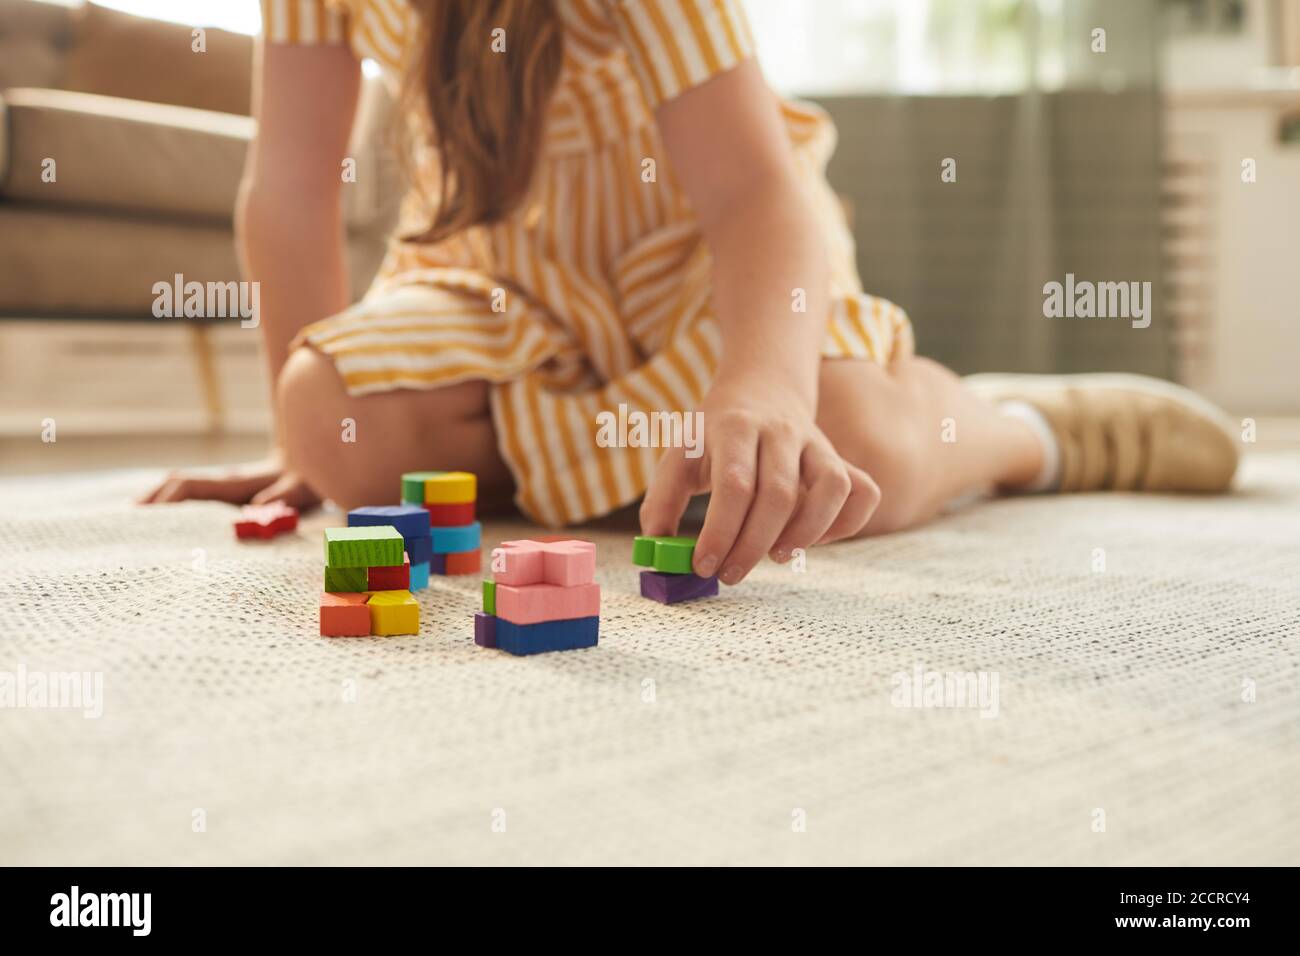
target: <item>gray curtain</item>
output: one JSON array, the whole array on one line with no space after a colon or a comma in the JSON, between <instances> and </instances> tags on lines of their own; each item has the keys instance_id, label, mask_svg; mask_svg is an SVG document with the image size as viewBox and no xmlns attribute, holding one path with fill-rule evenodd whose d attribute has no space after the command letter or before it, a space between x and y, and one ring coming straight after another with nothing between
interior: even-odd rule
<instances>
[{"instance_id":1,"label":"gray curtain","mask_svg":"<svg viewBox=\"0 0 1300 956\"><path fill-rule=\"evenodd\" d=\"M832 184L851 204L861 274L867 290L895 301L912 315L920 351L962 372L1123 370L1168 376L1172 368L1171 333L1162 310L1160 102L1157 89L1158 5L1152 0L1068 0L1061 23L1066 81L1062 89L1044 93L1032 81L1019 96L842 96L813 98L833 115L841 140L829 171ZM1137 330L1128 320L1045 318L1043 284L1064 281L1067 272L1089 282L1151 282L1151 326ZM1034 2L1025 2L1023 22L1032 75L1034 51L1044 41ZM1107 30L1105 54L1091 51L1092 28ZM943 159L957 160L957 182L940 180Z\"/></svg>"}]
</instances>

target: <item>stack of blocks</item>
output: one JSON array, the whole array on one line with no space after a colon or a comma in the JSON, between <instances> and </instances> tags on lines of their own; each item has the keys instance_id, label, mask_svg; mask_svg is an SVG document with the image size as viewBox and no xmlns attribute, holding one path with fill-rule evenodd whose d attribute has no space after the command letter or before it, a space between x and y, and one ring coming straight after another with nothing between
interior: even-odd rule
<instances>
[{"instance_id":1,"label":"stack of blocks","mask_svg":"<svg viewBox=\"0 0 1300 956\"><path fill-rule=\"evenodd\" d=\"M419 631L419 606L409 589L411 563L405 552L403 537L392 524L372 524L327 529L324 533L326 560L324 590L320 599L320 634L327 636L355 636L413 634Z\"/></svg>"},{"instance_id":2,"label":"stack of blocks","mask_svg":"<svg viewBox=\"0 0 1300 956\"><path fill-rule=\"evenodd\" d=\"M507 541L492 552L492 579L483 581L483 611L475 615L475 644L486 647L496 647L515 655L522 655L595 646L598 641L600 597L599 585L594 583L595 545L591 542L568 539Z\"/></svg>"},{"instance_id":3,"label":"stack of blocks","mask_svg":"<svg viewBox=\"0 0 1300 956\"><path fill-rule=\"evenodd\" d=\"M693 554L696 542L694 538L675 536L639 536L634 539L633 564L651 569L640 572L641 595L668 605L703 597L716 596L719 592L717 575L706 578L695 575L692 571Z\"/></svg>"},{"instance_id":4,"label":"stack of blocks","mask_svg":"<svg viewBox=\"0 0 1300 956\"><path fill-rule=\"evenodd\" d=\"M398 587L414 591L427 588L431 569L432 549L431 525L428 512L421 506L415 505L371 506L354 509L348 513L348 527L393 527L402 538L407 568L405 583L398 585L389 583L402 575L390 578L387 569L372 568L367 589L376 590Z\"/></svg>"},{"instance_id":5,"label":"stack of blocks","mask_svg":"<svg viewBox=\"0 0 1300 956\"><path fill-rule=\"evenodd\" d=\"M429 554L429 573L444 575L476 574L481 570L481 526L475 518L476 504L476 476L466 472L415 472L402 475L402 506L422 508L428 514Z\"/></svg>"}]
</instances>

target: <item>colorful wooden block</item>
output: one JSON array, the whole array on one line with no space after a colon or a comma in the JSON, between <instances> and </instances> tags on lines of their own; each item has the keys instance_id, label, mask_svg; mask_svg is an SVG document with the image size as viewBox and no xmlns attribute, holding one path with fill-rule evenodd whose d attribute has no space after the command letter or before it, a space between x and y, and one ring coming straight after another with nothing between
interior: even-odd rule
<instances>
[{"instance_id":1,"label":"colorful wooden block","mask_svg":"<svg viewBox=\"0 0 1300 956\"><path fill-rule=\"evenodd\" d=\"M391 526L331 528L324 531L326 564L331 567L366 567L400 565L403 561L404 543L401 535Z\"/></svg>"},{"instance_id":2,"label":"colorful wooden block","mask_svg":"<svg viewBox=\"0 0 1300 956\"><path fill-rule=\"evenodd\" d=\"M599 585L591 584L568 587L540 584L519 587L497 583L495 600L496 617L518 624L529 624L547 621L589 617L599 615L600 593Z\"/></svg>"},{"instance_id":3,"label":"colorful wooden block","mask_svg":"<svg viewBox=\"0 0 1300 956\"><path fill-rule=\"evenodd\" d=\"M368 569L364 567L335 568L327 565L324 570L324 582L323 587L326 592L363 592L369 590L368 583Z\"/></svg>"},{"instance_id":4,"label":"colorful wooden block","mask_svg":"<svg viewBox=\"0 0 1300 956\"><path fill-rule=\"evenodd\" d=\"M720 592L717 575L705 578L692 574L671 574L647 570L640 573L640 588L642 596L666 604L679 603L704 597L715 596Z\"/></svg>"},{"instance_id":5,"label":"colorful wooden block","mask_svg":"<svg viewBox=\"0 0 1300 956\"><path fill-rule=\"evenodd\" d=\"M481 551L477 549L471 551L445 554L444 574L450 576L456 575L477 574L481 571Z\"/></svg>"},{"instance_id":6,"label":"colorful wooden block","mask_svg":"<svg viewBox=\"0 0 1300 956\"><path fill-rule=\"evenodd\" d=\"M421 536L404 538L405 549L413 564L428 563L432 554L432 537L427 533Z\"/></svg>"},{"instance_id":7,"label":"colorful wooden block","mask_svg":"<svg viewBox=\"0 0 1300 956\"><path fill-rule=\"evenodd\" d=\"M497 647L515 655L527 655L551 651L570 650L594 646L598 643L599 617L591 616L577 619L558 620L522 625L498 617L495 622L495 639Z\"/></svg>"},{"instance_id":8,"label":"colorful wooden block","mask_svg":"<svg viewBox=\"0 0 1300 956\"><path fill-rule=\"evenodd\" d=\"M489 613L476 612L474 616L474 641L476 645L489 648L496 647L496 625L497 619Z\"/></svg>"},{"instance_id":9,"label":"colorful wooden block","mask_svg":"<svg viewBox=\"0 0 1300 956\"><path fill-rule=\"evenodd\" d=\"M465 552L479 549L481 544L481 524L476 521L467 525L452 527L432 527L431 532L433 553L445 554Z\"/></svg>"},{"instance_id":10,"label":"colorful wooden block","mask_svg":"<svg viewBox=\"0 0 1300 956\"><path fill-rule=\"evenodd\" d=\"M386 590L372 593L367 603L370 619L370 629L372 634L382 636L405 634L417 634L419 630L419 604L409 590Z\"/></svg>"},{"instance_id":11,"label":"colorful wooden block","mask_svg":"<svg viewBox=\"0 0 1300 956\"><path fill-rule=\"evenodd\" d=\"M430 563L426 561L411 564L410 569L410 590L414 591L426 589L429 585L430 569Z\"/></svg>"},{"instance_id":12,"label":"colorful wooden block","mask_svg":"<svg viewBox=\"0 0 1300 956\"><path fill-rule=\"evenodd\" d=\"M633 563L639 566L648 567L660 572L682 574L692 573L692 559L696 541L694 537L674 536L638 536L634 539L633 550Z\"/></svg>"},{"instance_id":13,"label":"colorful wooden block","mask_svg":"<svg viewBox=\"0 0 1300 956\"><path fill-rule=\"evenodd\" d=\"M476 500L461 503L429 504L423 506L429 514L431 525L440 527L451 526L459 526L472 523L476 518Z\"/></svg>"},{"instance_id":14,"label":"colorful wooden block","mask_svg":"<svg viewBox=\"0 0 1300 956\"><path fill-rule=\"evenodd\" d=\"M404 556L404 562L400 565L386 566L375 566L368 569L366 590L375 591L402 590L411 590L411 564L408 556Z\"/></svg>"},{"instance_id":15,"label":"colorful wooden block","mask_svg":"<svg viewBox=\"0 0 1300 956\"><path fill-rule=\"evenodd\" d=\"M424 484L424 504L461 504L476 500L476 475L465 472L447 472L427 477Z\"/></svg>"},{"instance_id":16,"label":"colorful wooden block","mask_svg":"<svg viewBox=\"0 0 1300 956\"><path fill-rule=\"evenodd\" d=\"M299 515L296 509L281 502L262 505L246 505L241 508L239 519L233 524L237 538L244 539L267 539L297 529Z\"/></svg>"},{"instance_id":17,"label":"colorful wooden block","mask_svg":"<svg viewBox=\"0 0 1300 956\"><path fill-rule=\"evenodd\" d=\"M505 542L491 553L494 579L499 583L521 586L539 583L544 583L567 587L591 583L594 577L596 553L594 543L575 539L561 538L543 542L532 539Z\"/></svg>"},{"instance_id":18,"label":"colorful wooden block","mask_svg":"<svg viewBox=\"0 0 1300 956\"><path fill-rule=\"evenodd\" d=\"M434 471L404 473L401 477L401 499L403 504L412 504L423 505L425 501L425 483L430 479L444 474L444 472Z\"/></svg>"},{"instance_id":19,"label":"colorful wooden block","mask_svg":"<svg viewBox=\"0 0 1300 956\"><path fill-rule=\"evenodd\" d=\"M446 571L446 554L432 553L429 562L431 575L445 575Z\"/></svg>"},{"instance_id":20,"label":"colorful wooden block","mask_svg":"<svg viewBox=\"0 0 1300 956\"><path fill-rule=\"evenodd\" d=\"M353 509L348 513L348 527L363 527L392 525L404 539L429 535L431 526L428 511L421 505L412 504L395 506L370 506Z\"/></svg>"},{"instance_id":21,"label":"colorful wooden block","mask_svg":"<svg viewBox=\"0 0 1300 956\"><path fill-rule=\"evenodd\" d=\"M321 636L366 636L370 635L371 617L367 604L368 596L363 593L331 593L325 592L320 595L319 608L319 618L320 632Z\"/></svg>"},{"instance_id":22,"label":"colorful wooden block","mask_svg":"<svg viewBox=\"0 0 1300 956\"><path fill-rule=\"evenodd\" d=\"M495 591L496 583L491 580L484 580L482 583L482 603L483 611L490 615L495 615Z\"/></svg>"}]
</instances>

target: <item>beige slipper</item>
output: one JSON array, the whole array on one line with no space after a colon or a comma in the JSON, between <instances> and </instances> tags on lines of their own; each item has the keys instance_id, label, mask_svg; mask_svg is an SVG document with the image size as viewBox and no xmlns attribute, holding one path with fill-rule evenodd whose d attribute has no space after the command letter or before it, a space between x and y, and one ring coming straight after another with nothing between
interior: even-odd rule
<instances>
[{"instance_id":1,"label":"beige slipper","mask_svg":"<svg viewBox=\"0 0 1300 956\"><path fill-rule=\"evenodd\" d=\"M967 377L964 381L979 396L994 402L1020 400L1033 406L1046 418L1058 440L1061 452L1060 491L1067 492L1103 490L1218 493L1229 488L1239 460L1238 442L1233 423L1220 409L1187 388L1152 377L1126 374L1094 374L1055 376L986 374Z\"/></svg>"}]
</instances>

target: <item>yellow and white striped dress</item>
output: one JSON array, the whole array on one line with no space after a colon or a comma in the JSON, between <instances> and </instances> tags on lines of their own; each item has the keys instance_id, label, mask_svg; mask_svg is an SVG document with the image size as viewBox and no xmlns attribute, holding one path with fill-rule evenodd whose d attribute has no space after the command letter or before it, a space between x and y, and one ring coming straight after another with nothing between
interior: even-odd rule
<instances>
[{"instance_id":1,"label":"yellow and white striped dress","mask_svg":"<svg viewBox=\"0 0 1300 956\"><path fill-rule=\"evenodd\" d=\"M739 0L556 0L564 25L564 64L546 119L544 146L529 194L508 219L429 246L393 241L382 269L365 297L347 311L304 328L301 339L332 358L352 395L401 388L432 388L477 378L492 383L492 413L501 451L516 480L516 502L529 516L550 526L579 522L635 501L644 491L659 451L652 448L608 448L597 446L597 415L601 410L684 411L696 407L711 380L722 344L710 302L710 256L688 201L673 175L652 116L655 107L754 55L752 35ZM887 361L912 349L911 325L897 305L863 293L856 271L852 239L823 173L836 133L823 112L801 104L781 104L797 162L824 226L832 263L832 300L822 355ZM347 43L358 58L373 58L392 78L399 78L417 30L416 14L401 0L261 0L268 43ZM428 218L408 200L413 223ZM654 181L642 173L654 159Z\"/></svg>"}]
</instances>

